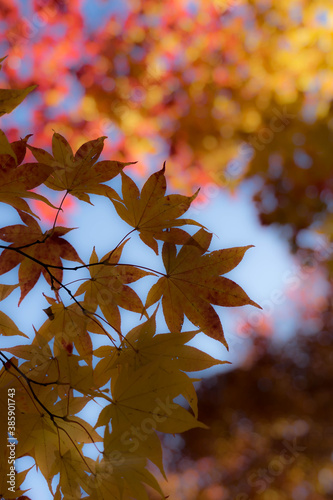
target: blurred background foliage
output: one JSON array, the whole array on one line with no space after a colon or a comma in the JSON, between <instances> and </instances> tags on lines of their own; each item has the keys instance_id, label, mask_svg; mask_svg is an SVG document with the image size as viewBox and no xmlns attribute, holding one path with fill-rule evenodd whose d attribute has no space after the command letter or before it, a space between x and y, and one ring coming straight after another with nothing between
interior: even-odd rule
<instances>
[{"instance_id":1,"label":"blurred background foliage","mask_svg":"<svg viewBox=\"0 0 333 500\"><path fill-rule=\"evenodd\" d=\"M38 88L30 99L31 111L24 107L4 119L3 127L11 140L16 140L24 130L34 134L34 144L45 148L54 129L65 135L75 149L84 141L107 134L106 153L117 159L137 162L136 172L143 175L167 158L167 171L172 188L191 194L199 186L206 186L197 203L209 202L210 186L236 193L240 185L252 180L255 186L253 201L262 225L279 225L281 238L285 238L303 273L311 271L311 279L299 278L300 286L290 286L288 298L301 312L293 337L286 346L277 346L270 341L272 330L282 328L278 322L273 325L269 317L255 329L244 320L241 331L253 342L242 366L233 371L205 381L200 388L200 419L212 427L210 431L194 431L169 442L171 478L166 486L172 499L218 500L223 499L315 500L333 498L333 428L331 403L333 372L332 294L333 174L331 155L333 132L333 6L331 0L171 0L167 3L143 0L81 2L77 0L24 1L2 0L0 4L2 39L1 54L8 55L1 76L3 86L16 88L38 83ZM325 288L313 297L315 275L325 279Z\"/></svg>"}]
</instances>

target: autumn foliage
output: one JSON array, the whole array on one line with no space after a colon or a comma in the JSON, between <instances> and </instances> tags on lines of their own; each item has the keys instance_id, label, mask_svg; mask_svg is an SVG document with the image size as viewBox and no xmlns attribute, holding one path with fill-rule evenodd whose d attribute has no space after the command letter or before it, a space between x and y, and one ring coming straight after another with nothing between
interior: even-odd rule
<instances>
[{"instance_id":1,"label":"autumn foliage","mask_svg":"<svg viewBox=\"0 0 333 500\"><path fill-rule=\"evenodd\" d=\"M41 276L43 280L46 319L40 328L25 332L21 332L6 312L0 311L0 334L6 336L21 335L28 339L25 344L1 348L0 394L1 406L1 471L8 471L7 399L15 400L15 433L10 426L9 434L17 439L15 446L16 459L30 455L45 478L55 500L81 498L95 500L148 499L147 486L154 489L161 498L167 498L168 492L162 490L147 464L152 462L164 476L161 445L158 433L179 433L195 427L206 427L198 418L197 398L190 372L196 372L224 362L213 358L188 344L200 331L227 346L220 319L213 305L229 307L251 304L259 308L236 283L223 276L239 264L249 246L209 251L212 234L194 220L182 218L197 195L167 194L165 165L147 179L140 191L126 171L127 163L100 159L106 137L91 140L81 145L75 153L63 135L53 132L52 153L31 145L29 136L11 143L1 131L0 142L0 200L17 213L17 223L0 228L0 272L1 276L18 267L18 283L0 285L0 301L20 289L19 303L29 300L29 295ZM126 235L119 235L119 244L100 257L92 242L90 262L84 262L65 237L71 229L57 224L66 197L75 197L82 202L90 203L90 195L104 196L114 208L113 217L123 219L131 228ZM133 244L131 238L136 231L147 251L161 256L165 270L161 271L124 261L122 254L124 247ZM38 200L53 206L45 197L34 190L43 187L62 192L60 207L54 207L54 222L45 232L41 227L28 200ZM14 486L9 489L5 473L0 478L0 497L13 500L26 492L22 484L29 470L15 474ZM32 89L23 90L1 90L1 114L11 112ZM131 288L131 284L148 276L156 279L145 300ZM122 331L120 308L137 313L137 322L130 331ZM96 402L96 426L77 415L91 401ZM78 283L64 284L63 271L74 273L79 270L87 270L86 277ZM168 331L160 332L156 317L163 312ZM182 331L184 315L197 327L192 331ZM93 460L85 451L85 444L94 444L97 458ZM112 185L112 179L121 175L122 189L120 194ZM102 340L98 349L92 344L96 335ZM27 150L34 161L24 163ZM184 230L189 226L197 226L195 232Z\"/></svg>"},{"instance_id":2,"label":"autumn foliage","mask_svg":"<svg viewBox=\"0 0 333 500\"><path fill-rule=\"evenodd\" d=\"M77 146L93 137L114 136L105 146L108 154L116 152L126 158L140 159L137 168L140 173L146 170L144 157L167 152L169 180L175 187L191 195L199 186L219 185L222 189L234 189L243 179L261 180L255 198L262 223L288 225L286 232L295 248L299 248L298 234L311 225L322 225L331 231L332 219L329 213L332 197L330 144L332 136L332 2L328 0L301 0L286 2L264 2L260 0L210 0L204 1L172 0L166 4L152 0L129 0L103 16L93 25L81 2L62 0L32 0L31 14L26 15L19 1L4 0L0 7L3 18L4 37L12 57L5 69L7 85L14 87L19 80L21 88L39 82L35 109L30 118L29 132L39 139L37 143L46 147L53 127L61 126L71 144ZM116 3L97 0L94 5L94 16L106 9ZM202 189L197 201L209 199L209 190ZM8 123L8 132L13 136L17 131L17 123ZM79 89L78 99L70 105L73 93Z\"/></svg>"},{"instance_id":3,"label":"autumn foliage","mask_svg":"<svg viewBox=\"0 0 333 500\"><path fill-rule=\"evenodd\" d=\"M2 382L17 389L21 443L15 452L34 458L56 493L61 470L60 496L83 495L101 499L121 490L124 497L146 498L140 479L156 488L149 498L162 497L147 470L162 470L161 447L154 432L163 432L163 464L169 482L159 481L165 496L195 500L248 499L271 500L325 500L333 495L331 403L332 367L333 185L332 167L333 93L333 9L331 0L299 0L267 2L260 0L171 0L167 3L143 0L81 2L77 0L1 0L0 7L2 33L1 54L9 54L0 76L0 110L2 114L0 202L6 203L10 222L2 222L2 285L0 289L0 325L4 343L16 338L18 322L25 346L2 350ZM248 303L250 299L224 275L243 258L248 247L210 251L212 234L193 220L185 222L188 207L201 210L220 194L242 196L249 187L260 222L295 252L283 288L273 289L259 302L265 311L237 307L237 324L227 336L231 352L234 348L232 334L240 353L252 334L254 346L241 367L206 383L198 393L198 416L210 429L197 429L196 397L188 373L218 363L187 344L197 334L187 322L226 345L217 308ZM97 196L108 205L110 220L121 219L130 226L113 245L99 250L97 242L88 242L85 259L74 245L69 214ZM16 318L43 285L43 316L35 330L22 328ZM154 263L145 268L127 257L129 248L144 249ZM91 406L94 397L95 420L71 424L60 418L66 412L70 420ZM288 331L298 334L297 341L278 351L275 345ZM25 471L16 474L17 496L25 489ZM143 188L136 185L130 175L148 176L155 171ZM97 150L86 162L79 152L83 144ZM12 299L24 300L17 312L5 310ZM191 420L194 430L174 438L167 432L188 428ZM279 263L267 252L267 263L272 272ZM7 388L1 391L1 408L7 408ZM168 443L185 441L182 454ZM183 193L171 196L164 188L166 177L170 191ZM1 456L1 471L8 466L7 457ZM283 444L286 438L289 446L307 447L291 451ZM125 327L125 313L134 323ZM19 104L19 113L7 113ZM60 400L71 403L63 410ZM96 440L97 452L87 432ZM98 486L105 483L108 494ZM2 414L1 426L8 427ZM176 397L173 381L180 392Z\"/></svg>"}]
</instances>

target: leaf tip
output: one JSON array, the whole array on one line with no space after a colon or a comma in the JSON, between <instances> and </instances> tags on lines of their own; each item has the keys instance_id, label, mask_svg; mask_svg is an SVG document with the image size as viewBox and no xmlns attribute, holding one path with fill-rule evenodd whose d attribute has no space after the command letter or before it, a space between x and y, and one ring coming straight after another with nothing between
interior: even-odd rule
<instances>
[{"instance_id":1,"label":"leaf tip","mask_svg":"<svg viewBox=\"0 0 333 500\"><path fill-rule=\"evenodd\" d=\"M201 188L199 187L195 193L190 197L191 201L192 201L197 197L199 193Z\"/></svg>"},{"instance_id":2,"label":"leaf tip","mask_svg":"<svg viewBox=\"0 0 333 500\"><path fill-rule=\"evenodd\" d=\"M263 309L260 305L255 302L251 300L250 303L252 305L255 307L256 307L261 310L263 310Z\"/></svg>"}]
</instances>

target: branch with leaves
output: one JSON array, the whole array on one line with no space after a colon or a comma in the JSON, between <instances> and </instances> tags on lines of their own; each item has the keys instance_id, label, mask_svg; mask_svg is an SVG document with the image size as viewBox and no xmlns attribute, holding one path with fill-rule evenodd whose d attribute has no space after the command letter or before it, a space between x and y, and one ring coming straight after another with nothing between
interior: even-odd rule
<instances>
[{"instance_id":1,"label":"branch with leaves","mask_svg":"<svg viewBox=\"0 0 333 500\"><path fill-rule=\"evenodd\" d=\"M23 333L4 311L0 311L0 334L4 336L21 335L28 339L26 344L0 348L0 403L6 409L9 389L16 397L16 458L30 456L43 475L55 500L66 498L87 498L91 500L148 499L147 487L155 489L162 498L168 498L147 466L149 462L154 463L165 477L161 444L157 433L178 433L196 427L206 427L198 420L197 399L193 379L187 374L225 363L187 344L201 331L227 346L220 319L213 305L230 307L250 304L258 307L235 282L222 276L237 266L250 246L209 252L212 234L194 220L183 218L197 194L189 197L178 194L167 194L165 167L150 176L140 190L124 169L134 162L99 160L105 137L86 142L74 154L67 140L55 132L52 141L52 153L28 144L29 136L10 143L2 131L0 137L0 200L17 213L22 222L1 228L0 276L18 267L18 284L0 284L0 301L19 288L20 292L19 304L27 298L42 275L45 279L46 321L30 334ZM56 225L65 197L73 196L89 204L91 195L105 196L115 208L115 217L120 217L133 229L100 259L94 247L86 264L65 237L71 228ZM27 200L36 199L53 206L46 198L32 190L43 186L64 193L50 230L43 232ZM158 256L161 248L165 272L123 261L122 254L125 245L142 244ZM5 474L0 480L0 497L9 500L25 494L22 484L29 470L15 474L16 492L8 491ZM1 415L1 471L8 467L7 416L4 410ZM10 112L31 89L2 93L4 100L3 112ZM155 282L144 300L131 288L131 284L150 276ZM120 309L138 314L138 321L129 332L123 332ZM97 407L95 427L77 415L89 403ZM63 284L63 270L75 272L89 269L89 277ZM162 311L169 331L161 334L156 318ZM122 180L121 195L109 184L119 174ZM96 445L96 459L88 457L85 446L91 442ZM185 315L197 329L183 332ZM37 162L23 163L28 148ZM193 235L185 230L185 225L200 227ZM93 340L97 334L102 341L100 347L94 348ZM64 266L63 259L80 264L72 267ZM132 236L137 231L142 242L133 243ZM161 301L163 307L150 312L150 308ZM59 474L58 483L52 480Z\"/></svg>"}]
</instances>

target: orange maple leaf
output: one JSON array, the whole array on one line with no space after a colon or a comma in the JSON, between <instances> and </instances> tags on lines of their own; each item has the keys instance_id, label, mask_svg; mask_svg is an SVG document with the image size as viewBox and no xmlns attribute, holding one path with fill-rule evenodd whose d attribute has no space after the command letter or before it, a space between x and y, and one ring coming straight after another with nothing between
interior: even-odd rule
<instances>
[{"instance_id":1,"label":"orange maple leaf","mask_svg":"<svg viewBox=\"0 0 333 500\"><path fill-rule=\"evenodd\" d=\"M61 237L72 229L59 226L51 229L43 233L39 225L34 218L23 212L19 211L20 216L25 225L20 224L8 226L0 229L0 239L12 243L0 254L0 274L3 274L20 265L18 276L21 293L19 304L27 294L34 286L42 273L48 283L55 289L59 288L63 275L61 258L72 261L84 263L80 258L72 245ZM48 266L57 266L52 268L48 271Z\"/></svg>"},{"instance_id":2,"label":"orange maple leaf","mask_svg":"<svg viewBox=\"0 0 333 500\"><path fill-rule=\"evenodd\" d=\"M220 319L211 304L228 307L241 306L248 304L261 308L258 304L251 300L239 285L227 278L219 276L232 270L242 259L245 252L250 246L232 248L214 251L204 255L208 248L213 235L201 228L193 237L200 246L187 245L182 247L178 253L174 244L164 243L162 253L163 260L167 274L160 278L149 291L146 302L146 309L162 298L163 311L169 330L175 332L181 330L185 314L191 322L197 326L207 335L222 342L228 348L224 335Z\"/></svg>"},{"instance_id":3,"label":"orange maple leaf","mask_svg":"<svg viewBox=\"0 0 333 500\"><path fill-rule=\"evenodd\" d=\"M74 155L71 147L65 138L58 133L54 133L52 143L52 150L53 156L49 153L42 149L36 148L28 145L35 158L42 164L50 165L54 170L46 182L43 182L48 188L59 191L66 191L83 201L90 203L90 198L87 193L119 198L115 190L103 183L109 181L121 172L124 167L134 162L129 162L125 163L117 161L100 161L96 163L103 149L105 136L99 138L85 143L80 147Z\"/></svg>"},{"instance_id":4,"label":"orange maple leaf","mask_svg":"<svg viewBox=\"0 0 333 500\"><path fill-rule=\"evenodd\" d=\"M165 195L166 190L165 167L165 163L161 170L151 175L142 188L141 193L132 179L122 172L122 190L123 200L111 199L119 216L126 222L140 232L140 239L158 254L158 249L157 240L168 241L177 244L195 243L188 233L176 227L189 224L203 227L202 225L191 219L180 219L178 218L186 212L197 195L198 191L191 197L175 194L169 195Z\"/></svg>"},{"instance_id":5,"label":"orange maple leaf","mask_svg":"<svg viewBox=\"0 0 333 500\"><path fill-rule=\"evenodd\" d=\"M26 151L27 141L30 136L29 134L23 139L9 143L4 133L0 130L0 145L2 153L0 156L0 201L9 204L14 208L34 215L29 206L23 198L30 198L41 201L54 208L55 208L44 196L30 191L46 181L53 170L54 166L53 167L44 163L29 163L21 164L24 159Z\"/></svg>"},{"instance_id":6,"label":"orange maple leaf","mask_svg":"<svg viewBox=\"0 0 333 500\"><path fill-rule=\"evenodd\" d=\"M99 261L94 248L90 260L91 267L89 269L91 278L79 286L75 296L85 293L85 307L90 311L95 312L99 305L108 323L119 331L120 330L121 322L119 307L135 312L142 313L146 313L141 300L134 290L130 288L127 284L132 283L143 277L153 274L133 266L125 265L117 265L120 258L125 241L114 251L108 253ZM107 262L95 267L96 262Z\"/></svg>"}]
</instances>

